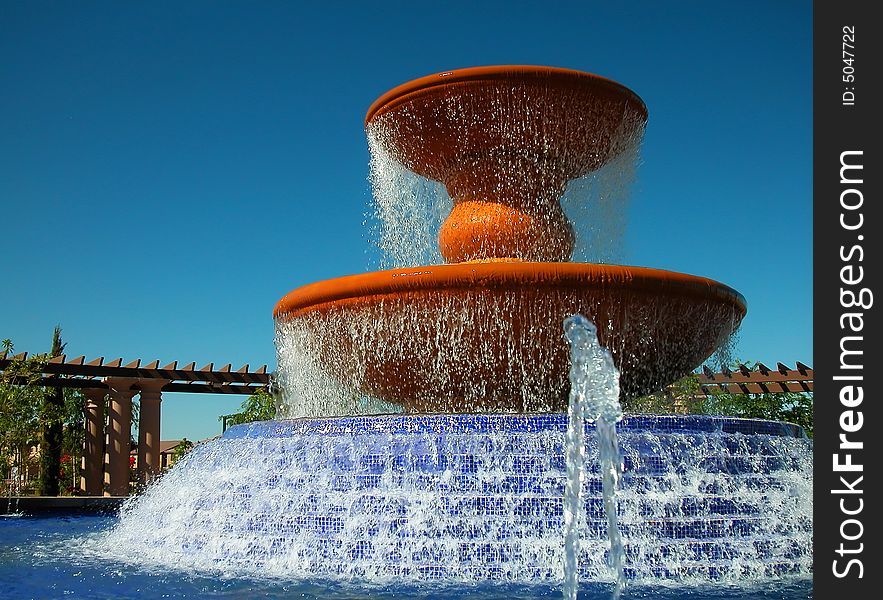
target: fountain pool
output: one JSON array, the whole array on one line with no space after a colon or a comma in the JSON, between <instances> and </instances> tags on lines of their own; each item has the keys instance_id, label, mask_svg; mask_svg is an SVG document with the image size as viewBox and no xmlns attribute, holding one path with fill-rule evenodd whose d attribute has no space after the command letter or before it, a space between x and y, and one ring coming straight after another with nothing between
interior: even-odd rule
<instances>
[{"instance_id":1,"label":"fountain pool","mask_svg":"<svg viewBox=\"0 0 883 600\"><path fill-rule=\"evenodd\" d=\"M129 562L96 555L93 551L94 540L102 536L119 521L115 516L78 516L48 515L39 517L17 516L0 516L0 596L3 600L87 598L91 600L150 600L164 598L196 600L209 599L240 600L288 600L294 598L309 600L387 600L417 597L432 600L465 598L486 599L531 599L541 597L560 597L559 585L486 584L453 586L393 584L355 585L324 580L280 580L270 577L251 578L226 576L215 573L199 573ZM660 583L652 586L634 585L625 590L622 599L689 600L804 600L812 598L810 579L776 580L774 585L763 583L732 585L696 585L685 592L683 586ZM610 585L602 583L584 583L579 596L584 600L606 600L610 594Z\"/></svg>"}]
</instances>

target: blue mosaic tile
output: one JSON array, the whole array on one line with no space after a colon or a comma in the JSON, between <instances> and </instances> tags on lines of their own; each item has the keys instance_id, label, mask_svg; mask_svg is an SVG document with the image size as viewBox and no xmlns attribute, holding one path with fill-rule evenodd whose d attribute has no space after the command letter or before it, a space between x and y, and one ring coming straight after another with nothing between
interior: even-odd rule
<instances>
[{"instance_id":1,"label":"blue mosaic tile","mask_svg":"<svg viewBox=\"0 0 883 600\"><path fill-rule=\"evenodd\" d=\"M191 538L172 550L216 547L251 564L284 556L293 564L317 564L329 575L371 573L372 576L550 580L560 576L566 415L390 415L277 421L234 426L212 445L199 445L192 454L200 459L175 469L170 476L203 476L202 473L224 474L212 481L212 495L174 498L193 515L186 528ZM626 572L631 577L731 577L735 571L806 572L812 568L811 443L797 426L766 421L692 415L629 415L617 427L624 468L615 505L626 549ZM607 523L593 425L587 426L580 569L588 577L606 577ZM219 526L202 517L217 512Z\"/></svg>"},{"instance_id":2,"label":"blue mosaic tile","mask_svg":"<svg viewBox=\"0 0 883 600\"><path fill-rule=\"evenodd\" d=\"M550 430L565 431L567 420L566 414L452 414L448 415L389 415L346 417L309 418L251 423L233 426L224 433L224 438L269 437L287 437L294 434L351 435L362 433L399 435L404 434L456 432L485 433L501 432L516 433L533 433ZM697 415L629 415L617 424L617 431L649 430L654 432L707 433L734 433L788 437L806 437L802 427L787 423L754 419ZM587 423L586 431L594 431L594 423Z\"/></svg>"}]
</instances>

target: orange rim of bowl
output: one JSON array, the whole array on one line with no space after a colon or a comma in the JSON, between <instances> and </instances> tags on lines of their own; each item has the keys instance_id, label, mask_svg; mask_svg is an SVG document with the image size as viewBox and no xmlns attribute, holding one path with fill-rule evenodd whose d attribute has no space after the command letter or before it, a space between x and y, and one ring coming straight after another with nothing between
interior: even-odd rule
<instances>
[{"instance_id":1,"label":"orange rim of bowl","mask_svg":"<svg viewBox=\"0 0 883 600\"><path fill-rule=\"evenodd\" d=\"M610 290L635 291L716 299L731 304L744 317L746 310L745 298L737 291L721 283L707 278L669 271L641 267L577 263L481 262L394 269L346 276L307 284L288 293L276 304L273 315L277 319L290 319L304 312L320 311L333 305L380 296L386 297L441 290L477 291L490 289L537 288L543 287L560 289L593 288Z\"/></svg>"},{"instance_id":2,"label":"orange rim of bowl","mask_svg":"<svg viewBox=\"0 0 883 600\"><path fill-rule=\"evenodd\" d=\"M365 126L369 124L374 117L388 111L433 88L474 81L484 81L502 79L528 80L532 79L556 81L565 87L581 87L590 85L605 88L621 95L630 101L646 121L648 112L643 100L633 91L619 83L601 76L577 70L555 67L524 65L500 65L475 67L446 71L419 78L395 87L378 98L368 109L365 119Z\"/></svg>"}]
</instances>

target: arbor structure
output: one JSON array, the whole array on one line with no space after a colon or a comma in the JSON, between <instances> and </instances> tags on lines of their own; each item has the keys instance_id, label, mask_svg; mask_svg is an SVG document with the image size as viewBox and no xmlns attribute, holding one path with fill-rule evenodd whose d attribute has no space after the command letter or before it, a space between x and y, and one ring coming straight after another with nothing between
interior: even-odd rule
<instances>
[{"instance_id":1,"label":"arbor structure","mask_svg":"<svg viewBox=\"0 0 883 600\"><path fill-rule=\"evenodd\" d=\"M194 362L179 367L177 361L161 366L158 360L143 365L140 359L124 365L122 359L106 362L102 356L88 362L83 355L69 360L64 354L52 357L41 355L28 359L27 352L10 357L11 343L0 356L0 370L6 387L20 391L2 395L16 402L9 409L19 422L27 419L32 403L29 399L42 393L42 388L79 390L84 418L84 434L80 489L84 494L120 496L129 494L129 461L131 442L133 399L138 395L140 403L138 453L138 480L145 483L160 473L160 412L163 392L190 392L252 395L256 391L269 385L270 376L265 365L252 372L247 364L234 372L230 364L216 369L212 362L199 369ZM16 432L25 429L19 425L11 428Z\"/></svg>"}]
</instances>

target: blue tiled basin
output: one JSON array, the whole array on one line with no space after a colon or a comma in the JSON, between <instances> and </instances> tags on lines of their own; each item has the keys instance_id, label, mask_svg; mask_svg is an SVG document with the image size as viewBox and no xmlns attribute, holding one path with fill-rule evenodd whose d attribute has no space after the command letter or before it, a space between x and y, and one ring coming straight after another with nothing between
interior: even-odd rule
<instances>
[{"instance_id":1,"label":"blue tiled basin","mask_svg":"<svg viewBox=\"0 0 883 600\"><path fill-rule=\"evenodd\" d=\"M376 581L407 580L546 582L561 580L563 555L564 415L476 415L466 414L317 418L254 423L233 427L220 439L198 446L181 464L127 508L110 537L120 551L160 563L171 555L183 567L234 573ZM617 426L625 468L617 502L626 555L626 574L631 580L758 581L772 576L805 577L811 572L812 514L811 442L797 425L714 416L628 416ZM592 425L587 426L586 520L582 525L581 576L584 580L608 581L606 520L603 512Z\"/></svg>"}]
</instances>

